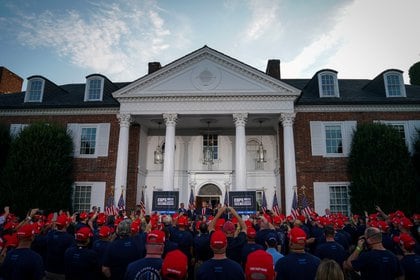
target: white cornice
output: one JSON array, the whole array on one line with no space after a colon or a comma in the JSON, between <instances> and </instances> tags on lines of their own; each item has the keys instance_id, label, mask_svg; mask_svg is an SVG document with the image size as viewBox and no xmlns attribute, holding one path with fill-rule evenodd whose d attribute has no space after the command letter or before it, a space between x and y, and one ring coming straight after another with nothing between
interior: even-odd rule
<instances>
[{"instance_id":1,"label":"white cornice","mask_svg":"<svg viewBox=\"0 0 420 280\"><path fill-rule=\"evenodd\" d=\"M0 116L43 116L47 115L49 116L54 115L58 116L67 115L113 115L119 113L119 108L73 108L75 109L67 108L55 108L51 109L12 109L0 110Z\"/></svg>"},{"instance_id":2,"label":"white cornice","mask_svg":"<svg viewBox=\"0 0 420 280\"><path fill-rule=\"evenodd\" d=\"M420 105L416 104L410 105L412 104L408 104L400 105L396 104L384 105L380 104L378 105L299 105L295 106L295 110L297 113L302 112L420 112Z\"/></svg>"},{"instance_id":3,"label":"white cornice","mask_svg":"<svg viewBox=\"0 0 420 280\"><path fill-rule=\"evenodd\" d=\"M205 95L203 96L156 96L138 97L140 96L132 97L128 97L119 100L121 104L124 103L152 102L195 102L234 101L294 101L296 98L296 96L280 96L276 95L276 96L269 95L247 96L234 95L230 96L223 96Z\"/></svg>"}]
</instances>

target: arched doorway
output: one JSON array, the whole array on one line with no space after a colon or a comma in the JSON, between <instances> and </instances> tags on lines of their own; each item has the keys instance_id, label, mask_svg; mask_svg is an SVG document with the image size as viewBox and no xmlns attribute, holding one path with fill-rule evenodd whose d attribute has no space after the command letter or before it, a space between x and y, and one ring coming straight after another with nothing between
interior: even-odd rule
<instances>
[{"instance_id":1,"label":"arched doorway","mask_svg":"<svg viewBox=\"0 0 420 280\"><path fill-rule=\"evenodd\" d=\"M197 207L201 207L202 200L203 201L207 201L208 205L213 209L216 208L220 201L222 194L221 190L220 189L217 185L209 183L202 186L199 191L197 196L196 197L196 205Z\"/></svg>"}]
</instances>

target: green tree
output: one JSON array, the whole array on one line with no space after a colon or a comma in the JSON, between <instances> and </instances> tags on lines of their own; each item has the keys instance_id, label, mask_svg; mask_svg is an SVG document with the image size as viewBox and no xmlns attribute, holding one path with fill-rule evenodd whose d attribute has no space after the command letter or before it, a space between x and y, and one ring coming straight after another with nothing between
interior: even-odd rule
<instances>
[{"instance_id":1,"label":"green tree","mask_svg":"<svg viewBox=\"0 0 420 280\"><path fill-rule=\"evenodd\" d=\"M71 186L73 182L72 173L73 160L72 157L73 146L71 137L67 134L66 129L55 124L35 123L24 129L12 142L8 160L4 169L1 188L0 204L5 205L10 205L15 212L23 216L29 208L38 208L46 210L55 210L70 207Z\"/></svg>"},{"instance_id":2,"label":"green tree","mask_svg":"<svg viewBox=\"0 0 420 280\"><path fill-rule=\"evenodd\" d=\"M410 80L410 84L413 85L420 85L420 62L417 62L410 67L408 72Z\"/></svg>"},{"instance_id":3,"label":"green tree","mask_svg":"<svg viewBox=\"0 0 420 280\"><path fill-rule=\"evenodd\" d=\"M0 123L0 175L2 171L4 166L9 152L11 139L9 129L5 124Z\"/></svg>"},{"instance_id":4,"label":"green tree","mask_svg":"<svg viewBox=\"0 0 420 280\"><path fill-rule=\"evenodd\" d=\"M375 205L378 205L386 212L394 211L398 209L412 214L416 206L415 201L415 183L414 170L407 146L396 129L384 124L360 124L354 134L348 166L351 179L350 198L353 213L363 213L364 210L371 212L375 211Z\"/></svg>"},{"instance_id":5,"label":"green tree","mask_svg":"<svg viewBox=\"0 0 420 280\"><path fill-rule=\"evenodd\" d=\"M412 159L413 161L413 165L415 170L416 186L416 193L415 191L416 197L416 209L414 209L416 213L420 213L420 131L417 131L418 135L414 145L414 151Z\"/></svg>"}]
</instances>

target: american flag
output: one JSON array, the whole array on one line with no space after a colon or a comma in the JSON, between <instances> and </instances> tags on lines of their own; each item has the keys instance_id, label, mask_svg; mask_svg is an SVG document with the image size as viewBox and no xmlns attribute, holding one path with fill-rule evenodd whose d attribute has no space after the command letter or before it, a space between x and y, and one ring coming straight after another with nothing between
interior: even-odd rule
<instances>
[{"instance_id":1,"label":"american flag","mask_svg":"<svg viewBox=\"0 0 420 280\"><path fill-rule=\"evenodd\" d=\"M280 215L280 210L278 204L276 192L275 190L273 201L272 211L277 215Z\"/></svg>"},{"instance_id":2,"label":"american flag","mask_svg":"<svg viewBox=\"0 0 420 280\"><path fill-rule=\"evenodd\" d=\"M145 207L145 202L144 191L142 188L140 203L139 202L140 209L143 215L145 215L146 212Z\"/></svg>"},{"instance_id":3,"label":"american flag","mask_svg":"<svg viewBox=\"0 0 420 280\"><path fill-rule=\"evenodd\" d=\"M295 220L298 217L300 213L299 213L297 197L296 196L296 192L294 192L292 204L291 210L291 214Z\"/></svg>"},{"instance_id":4,"label":"american flag","mask_svg":"<svg viewBox=\"0 0 420 280\"><path fill-rule=\"evenodd\" d=\"M118 209L114 204L114 198L115 197L111 196L107 199L107 202L105 208L105 214L109 216L112 215L118 215Z\"/></svg>"},{"instance_id":5,"label":"american flag","mask_svg":"<svg viewBox=\"0 0 420 280\"><path fill-rule=\"evenodd\" d=\"M261 208L264 213L267 211L267 202L265 194L265 191L263 191L262 202Z\"/></svg>"},{"instance_id":6,"label":"american flag","mask_svg":"<svg viewBox=\"0 0 420 280\"><path fill-rule=\"evenodd\" d=\"M307 216L309 218L310 218L312 213L312 209L310 208L309 203L305 195L306 194L303 194L302 201L302 210L303 214Z\"/></svg>"},{"instance_id":7,"label":"american flag","mask_svg":"<svg viewBox=\"0 0 420 280\"><path fill-rule=\"evenodd\" d=\"M189 204L189 208L192 209L190 210L195 209L195 202L193 193L193 189L191 189L190 191Z\"/></svg>"},{"instance_id":8,"label":"american flag","mask_svg":"<svg viewBox=\"0 0 420 280\"><path fill-rule=\"evenodd\" d=\"M229 206L228 195L228 193L226 189L224 200L224 206Z\"/></svg>"},{"instance_id":9,"label":"american flag","mask_svg":"<svg viewBox=\"0 0 420 280\"><path fill-rule=\"evenodd\" d=\"M125 203L123 195L123 193L122 191L119 199L118 202L118 209L121 210L125 210Z\"/></svg>"}]
</instances>

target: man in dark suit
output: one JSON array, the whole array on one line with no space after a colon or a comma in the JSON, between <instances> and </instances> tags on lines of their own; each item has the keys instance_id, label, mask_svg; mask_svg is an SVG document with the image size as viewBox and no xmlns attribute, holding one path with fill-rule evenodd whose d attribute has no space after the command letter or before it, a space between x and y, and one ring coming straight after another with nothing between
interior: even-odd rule
<instances>
[{"instance_id":1,"label":"man in dark suit","mask_svg":"<svg viewBox=\"0 0 420 280\"><path fill-rule=\"evenodd\" d=\"M180 206L178 210L178 213L184 213L182 214L187 215L187 209L185 209L184 203L180 203Z\"/></svg>"},{"instance_id":2,"label":"man in dark suit","mask_svg":"<svg viewBox=\"0 0 420 280\"><path fill-rule=\"evenodd\" d=\"M196 215L202 216L206 216L207 217L211 215L212 215L212 211L208 206L208 205L207 201L202 201L202 207L196 210Z\"/></svg>"}]
</instances>

